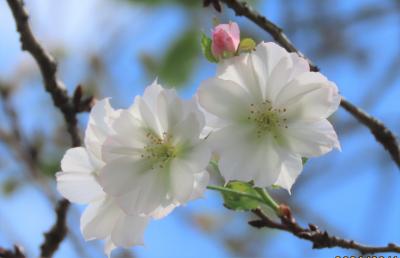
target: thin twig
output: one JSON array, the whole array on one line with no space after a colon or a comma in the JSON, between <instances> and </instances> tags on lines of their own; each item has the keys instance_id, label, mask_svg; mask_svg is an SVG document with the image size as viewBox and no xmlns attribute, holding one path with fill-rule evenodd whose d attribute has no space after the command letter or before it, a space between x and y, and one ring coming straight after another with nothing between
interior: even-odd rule
<instances>
[{"instance_id":1,"label":"thin twig","mask_svg":"<svg viewBox=\"0 0 400 258\"><path fill-rule=\"evenodd\" d=\"M61 110L62 113L66 122L73 146L81 146L81 139L77 125L76 110L72 100L68 95L64 85L57 79L57 65L53 58L39 43L33 34L28 21L29 17L22 0L7 0L9 6L13 14L20 37L21 45L22 49L29 52L38 64L42 75L46 91L51 95L54 105Z\"/></svg>"},{"instance_id":2,"label":"thin twig","mask_svg":"<svg viewBox=\"0 0 400 258\"><path fill-rule=\"evenodd\" d=\"M384 148L388 151L395 163L400 167L400 147L394 133L389 130L382 122L368 114L360 108L358 108L342 97L341 106L352 115L360 122L367 126L375 137L378 142L382 144ZM271 35L274 39L277 42L289 52L295 52L304 58L304 56L293 44L284 33L282 29L262 15L253 9L245 1L231 0L219 0L223 2L229 7L234 10L237 16L245 16ZM319 68L308 59L311 71L319 71Z\"/></svg>"},{"instance_id":3,"label":"thin twig","mask_svg":"<svg viewBox=\"0 0 400 258\"><path fill-rule=\"evenodd\" d=\"M41 246L41 258L47 258L51 257L58 248L60 244L63 240L67 234L66 217L67 211L69 207L70 203L65 198L58 203L56 210L56 218L57 216L56 222L53 226L49 232L45 233L45 240Z\"/></svg>"},{"instance_id":4,"label":"thin twig","mask_svg":"<svg viewBox=\"0 0 400 258\"><path fill-rule=\"evenodd\" d=\"M22 250L17 246L14 246L14 250L8 250L1 248L0 249L0 258L24 258L26 257Z\"/></svg>"},{"instance_id":5,"label":"thin twig","mask_svg":"<svg viewBox=\"0 0 400 258\"><path fill-rule=\"evenodd\" d=\"M17 113L11 102L11 93L12 85L3 85L3 83L0 83L0 95L1 103L3 107L5 113L9 120L11 126L10 127L9 133L3 132L0 135L0 140L2 140L10 146L10 149L13 149L15 153L23 162L31 173L32 179L36 179L39 174L37 166L37 161L38 149L28 142L23 136L18 122L18 118Z\"/></svg>"},{"instance_id":6,"label":"thin twig","mask_svg":"<svg viewBox=\"0 0 400 258\"><path fill-rule=\"evenodd\" d=\"M10 126L9 130L4 130L0 127L0 143L2 142L7 145L14 155L16 159L20 159L22 161L21 165L23 165L27 168L24 170L26 179L38 185L39 190L49 201L52 207L57 201L56 195L56 190L48 185L47 177L41 172L40 163L38 157L41 148L39 144L32 144L22 132L17 111L11 101L12 95L14 92L15 86L5 82L0 81L0 101L11 125ZM80 257L89 257L85 249L82 245L76 232L70 231L67 236L73 245ZM71 207L68 212L77 215L77 210ZM74 95L74 100L78 101L80 98ZM76 94L83 91L81 90L75 90ZM87 98L85 101L89 100L91 98ZM78 105L82 107L81 102Z\"/></svg>"},{"instance_id":7,"label":"thin twig","mask_svg":"<svg viewBox=\"0 0 400 258\"><path fill-rule=\"evenodd\" d=\"M313 243L313 249L319 249L337 247L356 250L362 254L387 253L389 252L400 253L400 246L390 243L385 246L376 247L363 245L352 240L347 240L330 235L327 231L320 231L316 225L310 223L308 228L304 228L298 224L292 216L289 208L284 205L280 205L281 209L285 211L280 216L280 222L275 222L266 215L259 209L253 210L253 213L259 218L256 220L250 221L249 224L257 228L261 228L266 227L286 231L298 237L299 238L308 240Z\"/></svg>"},{"instance_id":8,"label":"thin twig","mask_svg":"<svg viewBox=\"0 0 400 258\"><path fill-rule=\"evenodd\" d=\"M400 165L400 151L399 146L397 140L395 136L383 123L346 100L342 98L341 106L346 110L352 114L357 120L367 126L378 142L380 142L389 153L391 154L392 158L399 167Z\"/></svg>"},{"instance_id":9,"label":"thin twig","mask_svg":"<svg viewBox=\"0 0 400 258\"><path fill-rule=\"evenodd\" d=\"M57 65L53 58L39 43L33 34L28 21L29 17L22 0L6 0L9 6L15 19L17 30L19 32L22 49L28 51L36 61L40 69L43 78L45 90L51 95L54 104L62 113L66 122L68 131L71 138L72 146L80 146L82 141L79 132L77 124L77 115L79 108L74 105L74 100L68 96L67 92L63 84L57 79ZM51 257L65 237L67 232L66 219L69 203L65 198L58 202L58 206L56 210L56 222L49 232L45 233L45 240L41 247L41 257Z\"/></svg>"}]
</instances>

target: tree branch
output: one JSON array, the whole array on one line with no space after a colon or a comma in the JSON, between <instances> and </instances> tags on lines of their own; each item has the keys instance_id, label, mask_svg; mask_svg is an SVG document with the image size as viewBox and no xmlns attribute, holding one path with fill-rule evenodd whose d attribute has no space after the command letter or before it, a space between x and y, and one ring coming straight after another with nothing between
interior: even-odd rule
<instances>
[{"instance_id":1,"label":"tree branch","mask_svg":"<svg viewBox=\"0 0 400 258\"><path fill-rule=\"evenodd\" d=\"M360 122L367 126L380 144L387 150L398 167L400 167L400 148L395 135L380 121L354 105L342 97L340 105ZM244 16L259 26L272 36L276 42L277 42L289 52L295 52L304 58L304 56L292 43L284 33L282 29L262 15L250 7L247 2L236 0L219 0L223 2L229 7L234 10L237 16ZM319 71L318 67L308 60L312 71Z\"/></svg>"},{"instance_id":2,"label":"tree branch","mask_svg":"<svg viewBox=\"0 0 400 258\"><path fill-rule=\"evenodd\" d=\"M71 140L73 147L80 146L82 142L77 125L77 114L81 111L88 110L84 107L79 105L81 96L81 87L76 88L80 92L75 92L73 99L69 97L63 84L57 79L57 65L53 58L39 43L33 34L28 21L29 17L22 0L6 0L13 14L17 29L20 35L20 40L22 49L28 51L36 61L40 69L44 83L45 90L51 95L54 104L63 114ZM62 199L58 203L56 210L56 222L49 232L45 233L45 240L41 247L41 257L51 257L58 248L59 244L63 241L67 233L66 219L69 203L66 199ZM90 105L91 101L86 100L86 105Z\"/></svg>"},{"instance_id":3,"label":"tree branch","mask_svg":"<svg viewBox=\"0 0 400 258\"><path fill-rule=\"evenodd\" d=\"M380 142L384 147L390 154L395 163L400 167L400 151L398 143L395 135L380 121L354 105L346 100L342 97L341 105L344 109L350 113L360 122L367 126L378 142Z\"/></svg>"},{"instance_id":4,"label":"tree branch","mask_svg":"<svg viewBox=\"0 0 400 258\"><path fill-rule=\"evenodd\" d=\"M2 140L10 146L10 149L13 149L15 153L24 163L26 167L31 173L32 179L36 179L39 174L37 166L37 160L38 150L25 139L22 134L18 121L17 113L11 102L10 97L11 99L12 85L3 85L0 81L0 97L4 111L10 122L10 128L9 133L4 132L0 133L0 140Z\"/></svg>"},{"instance_id":5,"label":"tree branch","mask_svg":"<svg viewBox=\"0 0 400 258\"><path fill-rule=\"evenodd\" d=\"M33 34L28 21L29 17L22 0L6 0L11 10L15 20L17 29L20 35L21 46L23 50L28 51L36 61L40 69L43 78L45 89L51 96L54 104L62 113L67 124L67 128L71 138L72 146L81 146L81 139L77 125L76 110L74 104L67 94L65 87L57 78L57 65L53 58L39 43Z\"/></svg>"},{"instance_id":6,"label":"tree branch","mask_svg":"<svg viewBox=\"0 0 400 258\"><path fill-rule=\"evenodd\" d=\"M249 221L250 225L257 228L262 228L264 227L282 230L291 233L299 238L308 240L313 243L313 249L319 249L337 247L356 250L363 254L384 253L391 252L400 253L400 246L390 243L388 245L380 247L367 246L356 242L352 240L345 240L331 235L326 231L320 231L316 225L310 223L308 228L304 228L299 225L292 216L289 208L285 205L280 205L281 210L285 211L280 216L281 223L272 220L259 209L251 211L260 219Z\"/></svg>"},{"instance_id":7,"label":"tree branch","mask_svg":"<svg viewBox=\"0 0 400 258\"><path fill-rule=\"evenodd\" d=\"M12 251L1 248L0 249L0 258L26 258L25 254L23 252L18 246L14 246L14 250L12 250Z\"/></svg>"},{"instance_id":8,"label":"tree branch","mask_svg":"<svg viewBox=\"0 0 400 258\"><path fill-rule=\"evenodd\" d=\"M44 234L45 240L41 246L41 258L47 258L52 257L54 253L58 248L60 244L66 236L68 230L66 224L66 217L68 209L70 204L68 200L63 199L59 201L56 210L56 218L57 216L56 222L53 226L50 231Z\"/></svg>"}]
</instances>

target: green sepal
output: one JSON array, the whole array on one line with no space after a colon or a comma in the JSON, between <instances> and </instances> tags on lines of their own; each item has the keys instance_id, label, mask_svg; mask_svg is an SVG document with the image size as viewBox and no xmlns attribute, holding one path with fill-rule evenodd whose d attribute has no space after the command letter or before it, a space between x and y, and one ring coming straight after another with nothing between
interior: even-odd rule
<instances>
[{"instance_id":1,"label":"green sepal","mask_svg":"<svg viewBox=\"0 0 400 258\"><path fill-rule=\"evenodd\" d=\"M248 211L259 207L261 202L255 199L262 198L250 183L236 181L231 181L224 187L242 193L256 197L252 198L233 193L221 192L224 199L224 205L226 208L238 211Z\"/></svg>"},{"instance_id":2,"label":"green sepal","mask_svg":"<svg viewBox=\"0 0 400 258\"><path fill-rule=\"evenodd\" d=\"M207 60L213 63L217 63L218 61L213 55L211 50L212 40L209 38L203 33L202 32L201 41L201 46L203 55L205 56Z\"/></svg>"},{"instance_id":3,"label":"green sepal","mask_svg":"<svg viewBox=\"0 0 400 258\"><path fill-rule=\"evenodd\" d=\"M278 185L274 184L270 187L273 189L281 189L282 187Z\"/></svg>"},{"instance_id":4,"label":"green sepal","mask_svg":"<svg viewBox=\"0 0 400 258\"><path fill-rule=\"evenodd\" d=\"M249 38L245 38L241 40L239 45L238 52L248 52L254 50L255 46L256 48L256 43L253 39Z\"/></svg>"},{"instance_id":5,"label":"green sepal","mask_svg":"<svg viewBox=\"0 0 400 258\"><path fill-rule=\"evenodd\" d=\"M219 25L221 23L218 17L214 17L212 20L213 27L215 27Z\"/></svg>"}]
</instances>

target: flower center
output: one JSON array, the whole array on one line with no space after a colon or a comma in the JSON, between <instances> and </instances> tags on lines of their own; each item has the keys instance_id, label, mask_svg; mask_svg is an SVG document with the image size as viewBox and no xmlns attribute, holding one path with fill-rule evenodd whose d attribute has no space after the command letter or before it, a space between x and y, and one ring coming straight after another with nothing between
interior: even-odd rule
<instances>
[{"instance_id":1,"label":"flower center","mask_svg":"<svg viewBox=\"0 0 400 258\"><path fill-rule=\"evenodd\" d=\"M281 133L280 132L280 128L288 128L287 122L287 118L282 118L282 114L286 112L286 108L280 109L273 108L269 101L263 101L265 102L254 104L250 104L249 115L247 119L255 124L257 129L256 133L258 138L260 138L270 132L275 139L279 137Z\"/></svg>"},{"instance_id":2,"label":"flower center","mask_svg":"<svg viewBox=\"0 0 400 258\"><path fill-rule=\"evenodd\" d=\"M161 138L152 132L147 132L146 136L149 142L143 149L141 156L141 158L149 160L152 164L152 170L156 167L162 168L166 167L169 161L176 157L177 153L177 148L171 143L173 136L164 132Z\"/></svg>"}]
</instances>

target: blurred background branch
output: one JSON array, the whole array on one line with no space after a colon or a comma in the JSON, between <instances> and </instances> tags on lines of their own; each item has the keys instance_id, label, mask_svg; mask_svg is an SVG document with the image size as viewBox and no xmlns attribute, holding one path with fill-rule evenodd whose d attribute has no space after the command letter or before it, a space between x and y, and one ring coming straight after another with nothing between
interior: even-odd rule
<instances>
[{"instance_id":1,"label":"blurred background branch","mask_svg":"<svg viewBox=\"0 0 400 258\"><path fill-rule=\"evenodd\" d=\"M14 246L14 250L7 250L0 248L0 257L3 258L25 258L23 251L22 252L18 246Z\"/></svg>"},{"instance_id":2,"label":"blurred background branch","mask_svg":"<svg viewBox=\"0 0 400 258\"><path fill-rule=\"evenodd\" d=\"M33 33L28 22L29 17L22 0L7 0L14 17L17 29L20 34L21 45L22 49L29 52L36 61L40 69L43 79L46 91L48 91L52 98L55 106L63 113L67 125L68 131L71 136L72 146L75 147L81 145L81 138L77 127L76 108L72 100L68 96L65 87L57 77L57 65L54 59L39 43L33 34Z\"/></svg>"},{"instance_id":3,"label":"blurred background branch","mask_svg":"<svg viewBox=\"0 0 400 258\"><path fill-rule=\"evenodd\" d=\"M76 147L81 145L81 139L77 125L77 120L76 116L79 109L75 104L80 102L81 94L81 88L79 87L74 99L68 97L65 87L59 80L56 75L57 71L57 64L53 58L39 43L32 32L28 21L29 17L22 0L6 0L13 14L18 32L20 33L20 38L22 49L28 51L36 61L40 69L43 79L46 91L51 95L54 104L63 114L71 138L72 146ZM62 199L58 203L56 210L56 221L52 228L45 235L45 239L41 247L41 257L48 258L52 257L67 234L66 215L70 204L66 199ZM15 141L21 141L21 137L19 132L15 113L5 100L5 109L11 120L12 127L14 134ZM30 146L27 155L23 149L19 151L34 175L37 175L33 159L37 155L33 155ZM8 94L2 94L4 97Z\"/></svg>"}]
</instances>

